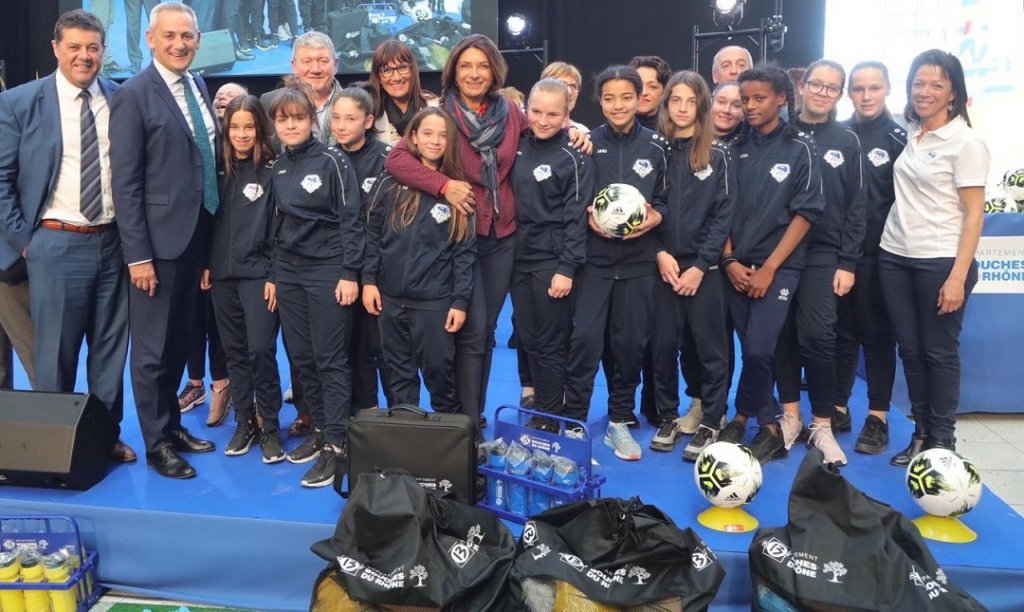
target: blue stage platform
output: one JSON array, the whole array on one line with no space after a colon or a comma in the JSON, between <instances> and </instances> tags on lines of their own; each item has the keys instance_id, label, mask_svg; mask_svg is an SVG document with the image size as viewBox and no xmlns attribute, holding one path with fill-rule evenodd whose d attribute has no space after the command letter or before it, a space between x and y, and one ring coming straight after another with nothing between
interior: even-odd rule
<instances>
[{"instance_id":1,"label":"blue stage platform","mask_svg":"<svg viewBox=\"0 0 1024 612\"><path fill-rule=\"evenodd\" d=\"M79 492L0 487L0 514L67 514L78 518L89 547L100 552L99 577L104 586L167 598L263 610L307 610L314 578L325 564L308 550L311 543L330 536L343 503L331 489L303 490L298 482L307 465L262 465L257 449L243 457L227 458L221 452L234 428L230 425L215 429L205 427L205 405L183 416L183 423L197 434L217 441L216 453L189 456L199 472L191 481L172 481L159 477L143 463L114 467L106 479L89 491ZM645 452L642 461L631 464L617 459L598 439L593 453L607 479L604 496L638 497L663 509L681 526L693 526L726 566L727 576L711 610L749 610L751 588L746 553L752 534L723 534L701 527L694 517L707 506L693 483L692 464L680 462L681 447L672 453L656 453L646 448L654 430L646 425L636 432ZM948 576L993 610L1024 610L1024 519L987 489L979 506L962 520L979 534L975 543L963 545L932 543L930 547ZM851 462L842 474L863 491L914 518L920 513L903 486L903 471L888 464L888 453L874 458L852 452L855 433L839 436ZM800 446L786 459L766 465L764 488L747 509L765 526L785 524L790 483L805 452ZM499 403L514 402L519 394L514 351L503 348L509 332L506 315L502 317L490 388L490 414ZM892 450L909 438L912 425L898 412L892 413ZM130 387L123 437L141 452L141 438L131 405ZM604 431L604 384L598 384L591 421L593 431ZM865 389L859 380L852 404L856 431L863 416ZM286 405L281 422L290 423L295 409ZM282 372L288 371L281 353ZM298 441L285 440L289 449Z\"/></svg>"}]
</instances>

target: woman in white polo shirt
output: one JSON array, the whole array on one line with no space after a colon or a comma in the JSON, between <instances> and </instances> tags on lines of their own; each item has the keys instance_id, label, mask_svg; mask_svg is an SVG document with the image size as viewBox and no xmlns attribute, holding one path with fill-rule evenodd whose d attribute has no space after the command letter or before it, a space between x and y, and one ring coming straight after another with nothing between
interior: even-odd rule
<instances>
[{"instance_id":1,"label":"woman in white polo shirt","mask_svg":"<svg viewBox=\"0 0 1024 612\"><path fill-rule=\"evenodd\" d=\"M966 300L978 279L974 257L983 224L984 187L989 171L989 153L981 138L970 128L964 72L958 58L942 50L928 50L915 57L908 76L906 118L911 122L910 139L894 166L895 201L888 216L880 243L879 270L883 294L903 365L916 428L909 446L891 460L894 465L906 465L916 453L931 448L955 449L955 423L960 391L959 339Z\"/></svg>"}]
</instances>

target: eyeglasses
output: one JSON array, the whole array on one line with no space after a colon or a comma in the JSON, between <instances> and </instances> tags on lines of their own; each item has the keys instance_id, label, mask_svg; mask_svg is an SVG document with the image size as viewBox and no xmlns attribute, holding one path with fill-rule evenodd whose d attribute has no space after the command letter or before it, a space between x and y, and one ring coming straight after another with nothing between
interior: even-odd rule
<instances>
[{"instance_id":1,"label":"eyeglasses","mask_svg":"<svg viewBox=\"0 0 1024 612\"><path fill-rule=\"evenodd\" d=\"M579 91L580 87L578 84L565 82L566 87L571 91Z\"/></svg>"},{"instance_id":2,"label":"eyeglasses","mask_svg":"<svg viewBox=\"0 0 1024 612\"><path fill-rule=\"evenodd\" d=\"M840 96L844 88L825 84L819 81L813 80L815 81L807 81L806 84L809 91L813 94L825 95L826 97L835 98Z\"/></svg>"},{"instance_id":3,"label":"eyeglasses","mask_svg":"<svg viewBox=\"0 0 1024 612\"><path fill-rule=\"evenodd\" d=\"M390 78L396 73L402 76L407 76L411 71L411 65L407 63L403 63L395 66L385 66L379 70L380 75L385 78Z\"/></svg>"}]
</instances>

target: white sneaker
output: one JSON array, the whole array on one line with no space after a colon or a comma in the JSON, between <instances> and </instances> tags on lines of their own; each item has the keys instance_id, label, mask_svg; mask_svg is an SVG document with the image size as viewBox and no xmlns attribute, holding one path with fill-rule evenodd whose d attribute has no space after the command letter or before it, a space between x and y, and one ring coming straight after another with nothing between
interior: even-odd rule
<instances>
[{"instance_id":1,"label":"white sneaker","mask_svg":"<svg viewBox=\"0 0 1024 612\"><path fill-rule=\"evenodd\" d=\"M784 445L786 450L790 450L795 443L802 436L803 430L803 423L798 415L788 412L784 412L779 422L779 426L782 434Z\"/></svg>"},{"instance_id":2,"label":"white sneaker","mask_svg":"<svg viewBox=\"0 0 1024 612\"><path fill-rule=\"evenodd\" d=\"M615 455L621 459L629 461L638 461L641 457L641 447L632 436L626 423L609 423L604 440L605 445L614 450Z\"/></svg>"},{"instance_id":3,"label":"white sneaker","mask_svg":"<svg viewBox=\"0 0 1024 612\"><path fill-rule=\"evenodd\" d=\"M680 419L678 428L681 433L688 434L694 434L698 429L703 419L702 404L701 399L692 397L687 414Z\"/></svg>"},{"instance_id":4,"label":"white sneaker","mask_svg":"<svg viewBox=\"0 0 1024 612\"><path fill-rule=\"evenodd\" d=\"M823 452L825 463L832 463L838 466L842 466L847 464L847 457L835 439L830 423L812 423L809 427L810 435L807 443L808 447L815 447L819 449Z\"/></svg>"}]
</instances>

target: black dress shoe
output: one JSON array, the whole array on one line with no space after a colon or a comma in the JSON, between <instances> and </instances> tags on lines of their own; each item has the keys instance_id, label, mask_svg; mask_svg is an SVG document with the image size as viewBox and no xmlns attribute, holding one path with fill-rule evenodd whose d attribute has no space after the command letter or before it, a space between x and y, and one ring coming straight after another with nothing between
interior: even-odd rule
<instances>
[{"instance_id":1,"label":"black dress shoe","mask_svg":"<svg viewBox=\"0 0 1024 612\"><path fill-rule=\"evenodd\" d=\"M169 437L174 448L179 452L185 452L198 453L211 452L216 449L213 442L197 438L190 434L183 426L172 431Z\"/></svg>"},{"instance_id":2,"label":"black dress shoe","mask_svg":"<svg viewBox=\"0 0 1024 612\"><path fill-rule=\"evenodd\" d=\"M907 466L914 457L925 449L925 444L927 440L927 435L916 431L913 435L909 444L905 449L890 459L891 464L897 466Z\"/></svg>"},{"instance_id":3,"label":"black dress shoe","mask_svg":"<svg viewBox=\"0 0 1024 612\"><path fill-rule=\"evenodd\" d=\"M151 466L161 475L168 478L179 479L186 479L194 477L197 474L195 470L187 461L180 457L171 444L164 443L153 452L146 452L147 463Z\"/></svg>"}]
</instances>

